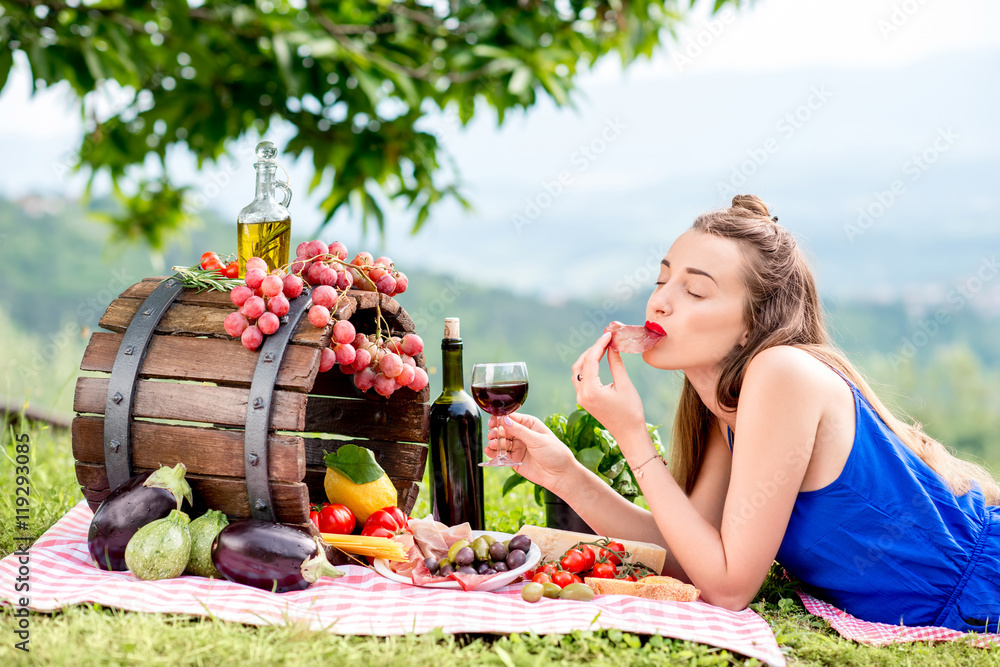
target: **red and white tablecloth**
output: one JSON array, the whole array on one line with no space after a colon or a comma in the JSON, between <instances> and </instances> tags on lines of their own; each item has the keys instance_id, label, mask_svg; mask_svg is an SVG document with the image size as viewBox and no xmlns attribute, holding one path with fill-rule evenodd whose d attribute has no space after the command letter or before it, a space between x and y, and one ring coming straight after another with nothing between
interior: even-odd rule
<instances>
[{"instance_id":1,"label":"red and white tablecloth","mask_svg":"<svg viewBox=\"0 0 1000 667\"><path fill-rule=\"evenodd\" d=\"M964 633L947 628L928 626L902 626L861 620L838 608L800 591L799 595L808 611L812 614L824 618L842 637L875 647L917 641L960 641L982 648L1000 647L1000 634Z\"/></svg>"},{"instance_id":2,"label":"red and white tablecloth","mask_svg":"<svg viewBox=\"0 0 1000 667\"><path fill-rule=\"evenodd\" d=\"M93 513L82 501L29 548L30 610L47 613L74 604L90 602L126 610L206 616L253 625L308 623L311 628L346 635L386 635L419 634L441 627L446 633L488 633L503 634L532 631L538 634L565 633L575 630L612 629L689 640L725 648L781 667L786 663L768 623L751 610L732 612L699 601L691 603L659 602L628 596L601 596L590 602L545 599L533 604L520 599L520 584L513 584L492 593L434 590L396 583L361 565L343 566L345 576L337 579L324 578L304 591L277 594L225 581L189 576L153 582L140 581L129 572L106 572L93 565L85 540ZM20 565L16 554L0 560L0 602L16 605L24 594L14 591Z\"/></svg>"}]
</instances>

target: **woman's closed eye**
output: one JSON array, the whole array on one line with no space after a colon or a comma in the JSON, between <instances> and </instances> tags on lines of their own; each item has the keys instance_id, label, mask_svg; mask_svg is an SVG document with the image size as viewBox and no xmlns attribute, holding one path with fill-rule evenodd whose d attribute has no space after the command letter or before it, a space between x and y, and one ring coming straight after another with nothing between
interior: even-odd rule
<instances>
[{"instance_id":1,"label":"woman's closed eye","mask_svg":"<svg viewBox=\"0 0 1000 667\"><path fill-rule=\"evenodd\" d=\"M685 290L687 294L696 299L701 299L705 297L703 295L699 295L694 293L689 290ZM665 285L667 281L657 281L655 284L657 287Z\"/></svg>"}]
</instances>

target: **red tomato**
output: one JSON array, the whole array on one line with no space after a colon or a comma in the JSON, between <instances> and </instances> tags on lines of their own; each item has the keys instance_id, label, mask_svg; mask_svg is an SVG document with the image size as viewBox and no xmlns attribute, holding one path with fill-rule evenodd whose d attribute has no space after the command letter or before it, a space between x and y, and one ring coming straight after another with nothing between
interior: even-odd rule
<instances>
[{"instance_id":1,"label":"red tomato","mask_svg":"<svg viewBox=\"0 0 1000 667\"><path fill-rule=\"evenodd\" d=\"M352 533L354 529L356 520L350 509L343 505L325 503L319 513L319 527L321 532L346 535Z\"/></svg>"},{"instance_id":2,"label":"red tomato","mask_svg":"<svg viewBox=\"0 0 1000 667\"><path fill-rule=\"evenodd\" d=\"M589 545L582 545L580 548L585 558L585 565L584 569L588 570L592 569L596 561L596 551Z\"/></svg>"},{"instance_id":3,"label":"red tomato","mask_svg":"<svg viewBox=\"0 0 1000 667\"><path fill-rule=\"evenodd\" d=\"M367 536L382 537L392 539L395 535L395 533L383 527L374 525L370 526L366 525L361 532L361 536Z\"/></svg>"},{"instance_id":4,"label":"red tomato","mask_svg":"<svg viewBox=\"0 0 1000 667\"><path fill-rule=\"evenodd\" d=\"M234 279L238 278L239 268L239 263L235 261L224 266L223 273L226 278Z\"/></svg>"},{"instance_id":5,"label":"red tomato","mask_svg":"<svg viewBox=\"0 0 1000 667\"><path fill-rule=\"evenodd\" d=\"M624 551L623 545L619 542L612 541L608 545L607 549L602 548L600 551L600 558L618 565L622 562L620 558L615 552L619 552L620 553Z\"/></svg>"},{"instance_id":6,"label":"red tomato","mask_svg":"<svg viewBox=\"0 0 1000 667\"><path fill-rule=\"evenodd\" d=\"M319 516L319 511L313 508L309 513L310 520L315 526L320 531Z\"/></svg>"},{"instance_id":7,"label":"red tomato","mask_svg":"<svg viewBox=\"0 0 1000 667\"><path fill-rule=\"evenodd\" d=\"M628 581L634 582L638 579L632 574L630 574L622 578L623 580Z\"/></svg>"},{"instance_id":8,"label":"red tomato","mask_svg":"<svg viewBox=\"0 0 1000 667\"><path fill-rule=\"evenodd\" d=\"M538 568L535 573L543 573L551 578L558 570L559 572L557 565L553 563L546 563Z\"/></svg>"},{"instance_id":9,"label":"red tomato","mask_svg":"<svg viewBox=\"0 0 1000 667\"><path fill-rule=\"evenodd\" d=\"M565 570L571 573L578 573L586 570L586 557L582 551L576 547L567 551L563 558L560 561L560 567Z\"/></svg>"},{"instance_id":10,"label":"red tomato","mask_svg":"<svg viewBox=\"0 0 1000 667\"><path fill-rule=\"evenodd\" d=\"M581 577L576 574L572 574L572 583L583 583L583 581Z\"/></svg>"},{"instance_id":11,"label":"red tomato","mask_svg":"<svg viewBox=\"0 0 1000 667\"><path fill-rule=\"evenodd\" d=\"M394 533L401 533L405 531L408 524L406 515L397 507L386 507L375 512L365 521L365 528L371 526L384 528Z\"/></svg>"},{"instance_id":12,"label":"red tomato","mask_svg":"<svg viewBox=\"0 0 1000 667\"><path fill-rule=\"evenodd\" d=\"M597 578L611 579L615 578L617 568L613 563L607 562L602 563L596 563L593 568L592 577Z\"/></svg>"},{"instance_id":13,"label":"red tomato","mask_svg":"<svg viewBox=\"0 0 1000 667\"><path fill-rule=\"evenodd\" d=\"M552 582L559 586L561 588L563 588L571 583L574 583L574 579L578 580L580 579L570 572L563 570L555 573L551 578Z\"/></svg>"},{"instance_id":14,"label":"red tomato","mask_svg":"<svg viewBox=\"0 0 1000 667\"><path fill-rule=\"evenodd\" d=\"M219 256L215 253L211 251L207 251L203 253L200 259L200 265L202 269L207 269L207 264L212 260L216 261L221 263Z\"/></svg>"},{"instance_id":15,"label":"red tomato","mask_svg":"<svg viewBox=\"0 0 1000 667\"><path fill-rule=\"evenodd\" d=\"M223 272L224 266L219 258L216 257L203 264L203 268L208 271Z\"/></svg>"},{"instance_id":16,"label":"red tomato","mask_svg":"<svg viewBox=\"0 0 1000 667\"><path fill-rule=\"evenodd\" d=\"M531 579L532 582L544 584L545 583L549 583L552 581L550 576L544 573L540 572L534 575Z\"/></svg>"}]
</instances>

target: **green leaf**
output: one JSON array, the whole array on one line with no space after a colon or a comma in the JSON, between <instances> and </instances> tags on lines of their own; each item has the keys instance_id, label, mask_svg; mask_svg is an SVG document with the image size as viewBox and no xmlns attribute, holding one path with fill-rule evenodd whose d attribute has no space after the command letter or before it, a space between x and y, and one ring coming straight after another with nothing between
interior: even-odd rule
<instances>
[{"instance_id":1,"label":"green leaf","mask_svg":"<svg viewBox=\"0 0 1000 667\"><path fill-rule=\"evenodd\" d=\"M376 461L371 450L352 444L340 446L337 451L327 453L324 457L324 462L326 466L339 472L356 484L366 484L376 481L386 474Z\"/></svg>"},{"instance_id":2,"label":"green leaf","mask_svg":"<svg viewBox=\"0 0 1000 667\"><path fill-rule=\"evenodd\" d=\"M13 52L8 48L0 48L0 90L2 90L8 78L13 62Z\"/></svg>"},{"instance_id":3,"label":"green leaf","mask_svg":"<svg viewBox=\"0 0 1000 667\"><path fill-rule=\"evenodd\" d=\"M544 488L541 486L536 484L534 490L534 496L536 504L540 506L544 506Z\"/></svg>"},{"instance_id":4,"label":"green leaf","mask_svg":"<svg viewBox=\"0 0 1000 667\"><path fill-rule=\"evenodd\" d=\"M589 415L586 411L581 408L572 413L569 417L566 428L566 442L574 451L578 449L577 445L581 433L586 424L586 421Z\"/></svg>"},{"instance_id":5,"label":"green leaf","mask_svg":"<svg viewBox=\"0 0 1000 667\"><path fill-rule=\"evenodd\" d=\"M599 467L605 456L604 451L599 447L592 447L583 449L576 453L576 458L582 465L596 474L599 474Z\"/></svg>"},{"instance_id":6,"label":"green leaf","mask_svg":"<svg viewBox=\"0 0 1000 667\"><path fill-rule=\"evenodd\" d=\"M567 417L560 413L554 413L545 418L545 425L562 441L566 444L567 440L566 432L567 426Z\"/></svg>"},{"instance_id":7,"label":"green leaf","mask_svg":"<svg viewBox=\"0 0 1000 667\"><path fill-rule=\"evenodd\" d=\"M519 66L514 71L508 83L508 89L511 94L518 97L522 97L529 89L533 78L531 70L525 66Z\"/></svg>"},{"instance_id":8,"label":"green leaf","mask_svg":"<svg viewBox=\"0 0 1000 667\"><path fill-rule=\"evenodd\" d=\"M526 478L516 473L512 473L505 481L502 490L502 496L506 496L509 492L518 486L528 481Z\"/></svg>"}]
</instances>

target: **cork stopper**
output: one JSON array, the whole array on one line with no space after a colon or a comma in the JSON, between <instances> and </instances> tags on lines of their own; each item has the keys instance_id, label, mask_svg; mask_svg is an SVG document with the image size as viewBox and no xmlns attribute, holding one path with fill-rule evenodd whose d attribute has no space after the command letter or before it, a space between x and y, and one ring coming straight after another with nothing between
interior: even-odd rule
<instances>
[{"instance_id":1,"label":"cork stopper","mask_svg":"<svg viewBox=\"0 0 1000 667\"><path fill-rule=\"evenodd\" d=\"M460 339L460 333L459 318L445 318L444 338L457 340Z\"/></svg>"}]
</instances>

